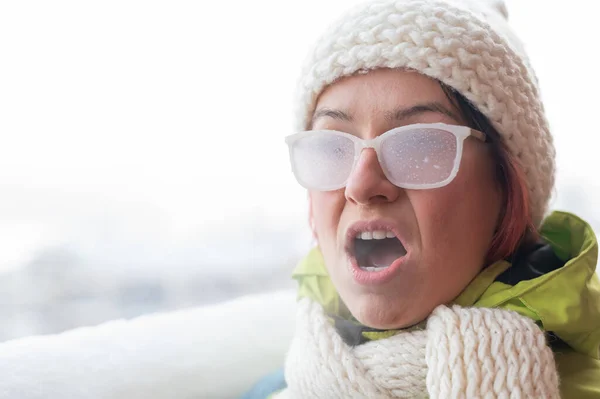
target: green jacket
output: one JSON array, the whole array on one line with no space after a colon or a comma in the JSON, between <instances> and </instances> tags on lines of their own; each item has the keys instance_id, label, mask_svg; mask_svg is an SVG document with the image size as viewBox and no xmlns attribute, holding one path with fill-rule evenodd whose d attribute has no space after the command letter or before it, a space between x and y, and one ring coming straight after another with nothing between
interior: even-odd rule
<instances>
[{"instance_id":1,"label":"green jacket","mask_svg":"<svg viewBox=\"0 0 600 399\"><path fill-rule=\"evenodd\" d=\"M550 255L560 263L547 272L543 272L545 265L533 264L534 278L519 276L508 261L500 261L483 270L453 302L462 306L495 307L513 310L536 321L541 328L548 332L549 342L553 348L560 375L562 398L600 398L600 282L595 272L598 253L598 243L590 226L576 216L562 212L554 212L544 222L539 234L548 245ZM299 283L299 296L312 298L322 304L327 312L340 318L353 319L337 294L328 276L321 253L315 248L295 269L293 276ZM368 339L378 339L393 335L396 331L366 331L361 333Z\"/></svg>"}]
</instances>

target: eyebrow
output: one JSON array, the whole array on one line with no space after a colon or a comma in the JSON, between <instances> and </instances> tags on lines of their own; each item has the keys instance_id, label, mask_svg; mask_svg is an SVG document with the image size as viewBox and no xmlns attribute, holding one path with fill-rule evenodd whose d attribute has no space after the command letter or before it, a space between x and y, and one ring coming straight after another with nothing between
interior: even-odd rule
<instances>
[{"instance_id":1,"label":"eyebrow","mask_svg":"<svg viewBox=\"0 0 600 399\"><path fill-rule=\"evenodd\" d=\"M411 107L405 108L399 108L391 112L386 112L385 118L391 121L400 121L423 113L430 112L440 113L448 116L458 122L460 119L457 115L440 103L438 102L432 102L430 103L418 104Z\"/></svg>"},{"instance_id":2,"label":"eyebrow","mask_svg":"<svg viewBox=\"0 0 600 399\"><path fill-rule=\"evenodd\" d=\"M343 111L335 109L329 108L321 108L316 110L313 115L311 121L311 127L315 122L316 120L322 117L329 117L338 120L348 122L352 122L353 118L347 113Z\"/></svg>"},{"instance_id":3,"label":"eyebrow","mask_svg":"<svg viewBox=\"0 0 600 399\"><path fill-rule=\"evenodd\" d=\"M460 118L454 113L439 102L431 102L429 103L419 104L406 108L399 108L393 111L389 111L385 113L385 118L390 121L400 121L423 113L430 112L440 113L450 117L456 121L460 121ZM311 127L320 118L325 117L329 117L333 119L348 122L352 122L353 120L352 116L341 110L329 108L321 108L316 110L311 119Z\"/></svg>"}]
</instances>

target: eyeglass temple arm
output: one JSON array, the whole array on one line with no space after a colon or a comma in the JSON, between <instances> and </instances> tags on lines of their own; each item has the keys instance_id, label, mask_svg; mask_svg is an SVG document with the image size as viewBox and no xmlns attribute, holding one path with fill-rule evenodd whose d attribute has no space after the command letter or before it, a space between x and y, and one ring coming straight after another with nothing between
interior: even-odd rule
<instances>
[{"instance_id":1,"label":"eyeglass temple arm","mask_svg":"<svg viewBox=\"0 0 600 399\"><path fill-rule=\"evenodd\" d=\"M489 141L487 135L486 135L482 132L478 130L471 128L470 130L470 134L476 138L484 142L488 142Z\"/></svg>"}]
</instances>

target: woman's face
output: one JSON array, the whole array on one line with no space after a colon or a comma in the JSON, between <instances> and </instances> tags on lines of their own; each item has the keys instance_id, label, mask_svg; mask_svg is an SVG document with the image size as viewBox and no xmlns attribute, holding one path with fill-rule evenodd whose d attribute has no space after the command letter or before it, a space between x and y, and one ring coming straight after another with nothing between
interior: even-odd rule
<instances>
[{"instance_id":1,"label":"woman's face","mask_svg":"<svg viewBox=\"0 0 600 399\"><path fill-rule=\"evenodd\" d=\"M495 179L495 168L488 145L472 137L465 140L459 173L449 185L438 189L412 190L398 188L386 179L373 149L363 150L345 188L328 192L310 191L312 224L330 276L343 301L355 318L367 326L384 329L407 327L426 318L436 306L452 301L481 270L498 221L502 200L501 190ZM396 127L418 123L441 123L465 125L457 109L447 97L438 82L415 72L383 69L345 78L328 87L318 98L312 130L326 129L346 132L364 139L371 139ZM386 279L358 276L352 259L356 259L351 241L356 227L368 229L379 226L399 232L404 248L387 249L390 253L372 255L390 258L407 252Z\"/></svg>"}]
</instances>

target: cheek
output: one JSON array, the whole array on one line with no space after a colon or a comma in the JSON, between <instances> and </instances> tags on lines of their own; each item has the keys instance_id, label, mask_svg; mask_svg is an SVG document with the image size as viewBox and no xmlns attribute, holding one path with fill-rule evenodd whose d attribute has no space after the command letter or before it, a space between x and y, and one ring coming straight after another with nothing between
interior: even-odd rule
<instances>
[{"instance_id":1,"label":"cheek","mask_svg":"<svg viewBox=\"0 0 600 399\"><path fill-rule=\"evenodd\" d=\"M345 202L345 198L342 191L336 191L332 192L310 192L311 210L316 235L320 245L334 241L336 237L338 228Z\"/></svg>"},{"instance_id":2,"label":"cheek","mask_svg":"<svg viewBox=\"0 0 600 399\"><path fill-rule=\"evenodd\" d=\"M440 263L455 270L463 268L481 268L490 245L497 224L501 203L501 193L494 179L493 167L488 159L467 159L461 166L461 170L454 181L448 186L435 190L412 191L409 194L418 223L421 237L424 263L433 267Z\"/></svg>"}]
</instances>

